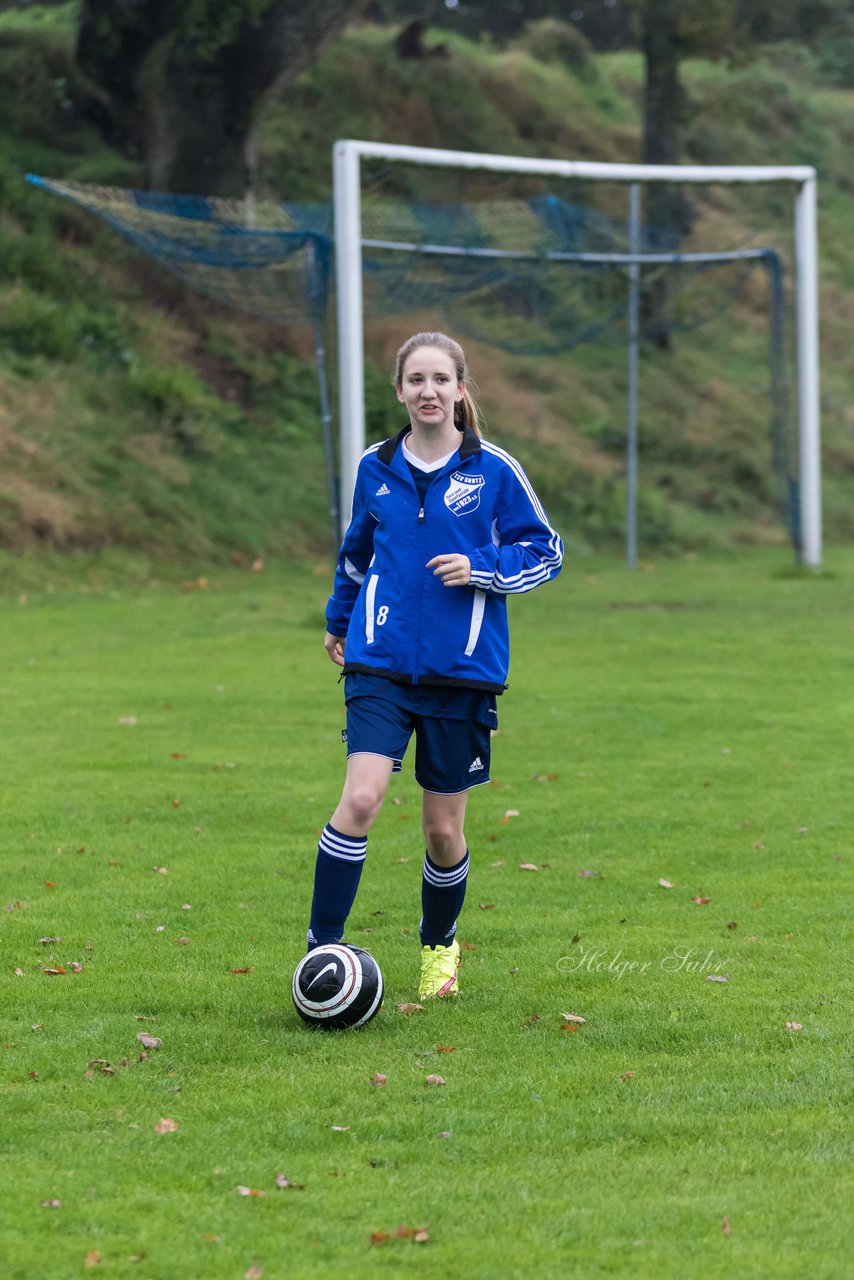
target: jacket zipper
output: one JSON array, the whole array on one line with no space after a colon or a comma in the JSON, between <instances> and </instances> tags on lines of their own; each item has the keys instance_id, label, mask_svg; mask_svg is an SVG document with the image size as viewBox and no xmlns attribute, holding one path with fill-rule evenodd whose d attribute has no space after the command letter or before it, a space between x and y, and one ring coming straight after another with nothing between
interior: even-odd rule
<instances>
[{"instance_id":1,"label":"jacket zipper","mask_svg":"<svg viewBox=\"0 0 854 1280\"><path fill-rule=\"evenodd\" d=\"M424 587L422 578L418 593L418 604L416 626L416 637L415 658L413 678L413 684L419 684L420 666L420 652L421 624L423 608L423 597ZM425 512L423 502L418 509L417 524L420 529L424 525ZM423 556L423 551L419 545L419 554Z\"/></svg>"}]
</instances>

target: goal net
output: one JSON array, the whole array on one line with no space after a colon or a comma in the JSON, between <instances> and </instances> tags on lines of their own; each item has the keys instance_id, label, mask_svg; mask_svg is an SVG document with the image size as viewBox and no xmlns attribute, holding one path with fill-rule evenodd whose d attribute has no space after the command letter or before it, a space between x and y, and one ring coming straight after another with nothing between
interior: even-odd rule
<instances>
[{"instance_id":1,"label":"goal net","mask_svg":"<svg viewBox=\"0 0 854 1280\"><path fill-rule=\"evenodd\" d=\"M658 167L544 160L349 141L336 143L333 162L340 420L340 511L346 521L357 467L366 442L365 330L383 317L409 312L511 353L511 357L537 356L539 365L589 343L620 343L627 349L624 419L593 426L624 450L626 548L630 565L637 553L638 461L655 403L639 399L638 356L643 338L665 347L675 331L698 328L729 308L760 274L763 303L753 296L748 321L754 330L756 310L765 310L765 336L745 335L743 358L755 361L746 379L765 400L771 437L765 460L797 554L814 568L821 562L815 196L815 173L810 167ZM642 212L662 186L673 192L674 218L652 222ZM746 201L753 194L753 221L727 215L727 208ZM686 191L703 193L685 217ZM602 364L602 378L614 379L614 357ZM659 393L666 379L666 365L655 370ZM573 405L566 407L566 425L575 426ZM761 239L756 218L772 235Z\"/></svg>"}]
</instances>

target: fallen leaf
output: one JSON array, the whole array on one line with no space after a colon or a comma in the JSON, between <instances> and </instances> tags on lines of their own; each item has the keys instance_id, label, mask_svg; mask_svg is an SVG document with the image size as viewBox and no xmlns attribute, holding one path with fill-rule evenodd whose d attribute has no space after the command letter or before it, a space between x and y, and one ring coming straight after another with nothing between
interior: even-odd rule
<instances>
[{"instance_id":1,"label":"fallen leaf","mask_svg":"<svg viewBox=\"0 0 854 1280\"><path fill-rule=\"evenodd\" d=\"M178 1131L178 1124L173 1119L167 1118L162 1118L154 1127L154 1131L159 1134L174 1132Z\"/></svg>"},{"instance_id":2,"label":"fallen leaf","mask_svg":"<svg viewBox=\"0 0 854 1280\"><path fill-rule=\"evenodd\" d=\"M41 1208L58 1209L62 1207L62 1202L58 1199L49 1199L41 1202Z\"/></svg>"},{"instance_id":3,"label":"fallen leaf","mask_svg":"<svg viewBox=\"0 0 854 1280\"><path fill-rule=\"evenodd\" d=\"M706 981L724 983L729 981L728 975L710 974L712 975L706 975Z\"/></svg>"},{"instance_id":4,"label":"fallen leaf","mask_svg":"<svg viewBox=\"0 0 854 1280\"><path fill-rule=\"evenodd\" d=\"M422 1011L424 1007L422 1004L416 1003L401 1003L396 1006L397 1011L408 1015L418 1011Z\"/></svg>"},{"instance_id":5,"label":"fallen leaf","mask_svg":"<svg viewBox=\"0 0 854 1280\"><path fill-rule=\"evenodd\" d=\"M540 868L536 864L530 863L523 863L518 865L520 870L537 872Z\"/></svg>"},{"instance_id":6,"label":"fallen leaf","mask_svg":"<svg viewBox=\"0 0 854 1280\"><path fill-rule=\"evenodd\" d=\"M53 881L49 880L44 880L43 884L46 889L52 890L57 888L57 883Z\"/></svg>"},{"instance_id":7,"label":"fallen leaf","mask_svg":"<svg viewBox=\"0 0 854 1280\"><path fill-rule=\"evenodd\" d=\"M275 1176L275 1186L279 1189L295 1189L300 1190L304 1189L304 1185L291 1180L284 1175L280 1173Z\"/></svg>"},{"instance_id":8,"label":"fallen leaf","mask_svg":"<svg viewBox=\"0 0 854 1280\"><path fill-rule=\"evenodd\" d=\"M722 1231L724 1235L729 1235L731 1232L731 1228L728 1216L724 1216L722 1220Z\"/></svg>"},{"instance_id":9,"label":"fallen leaf","mask_svg":"<svg viewBox=\"0 0 854 1280\"><path fill-rule=\"evenodd\" d=\"M93 1070L91 1074L94 1075L94 1069L99 1070L101 1074L108 1075L115 1075L115 1069L109 1061L102 1059L88 1060L87 1066Z\"/></svg>"},{"instance_id":10,"label":"fallen leaf","mask_svg":"<svg viewBox=\"0 0 854 1280\"><path fill-rule=\"evenodd\" d=\"M462 940L460 944L463 950L472 951L476 950L476 945L470 942L471 941Z\"/></svg>"},{"instance_id":11,"label":"fallen leaf","mask_svg":"<svg viewBox=\"0 0 854 1280\"><path fill-rule=\"evenodd\" d=\"M62 975L66 975L66 970L60 966L54 967L45 967L41 970L46 974L53 976Z\"/></svg>"},{"instance_id":12,"label":"fallen leaf","mask_svg":"<svg viewBox=\"0 0 854 1280\"><path fill-rule=\"evenodd\" d=\"M785 1025L785 1030L791 1032L795 1032L799 1031L803 1029L803 1025L799 1023L795 1022L787 1022Z\"/></svg>"},{"instance_id":13,"label":"fallen leaf","mask_svg":"<svg viewBox=\"0 0 854 1280\"><path fill-rule=\"evenodd\" d=\"M244 1280L261 1280L265 1273L263 1268L257 1264L253 1264L244 1272Z\"/></svg>"},{"instance_id":14,"label":"fallen leaf","mask_svg":"<svg viewBox=\"0 0 854 1280\"><path fill-rule=\"evenodd\" d=\"M438 1134L440 1139L451 1139L452 1135L451 1131L443 1131Z\"/></svg>"},{"instance_id":15,"label":"fallen leaf","mask_svg":"<svg viewBox=\"0 0 854 1280\"><path fill-rule=\"evenodd\" d=\"M381 1073L375 1073L370 1080L371 1085L377 1088L380 1088L386 1085L387 1081L387 1076Z\"/></svg>"},{"instance_id":16,"label":"fallen leaf","mask_svg":"<svg viewBox=\"0 0 854 1280\"><path fill-rule=\"evenodd\" d=\"M484 911L489 910L496 909L496 903L490 903L486 904L482 903L479 905L479 909Z\"/></svg>"},{"instance_id":17,"label":"fallen leaf","mask_svg":"<svg viewBox=\"0 0 854 1280\"><path fill-rule=\"evenodd\" d=\"M47 936L39 939L40 944L44 946L54 945L62 942L62 937L57 937Z\"/></svg>"},{"instance_id":18,"label":"fallen leaf","mask_svg":"<svg viewBox=\"0 0 854 1280\"><path fill-rule=\"evenodd\" d=\"M136 1039L147 1049L159 1049L162 1045L162 1040L158 1038L141 1031L136 1034Z\"/></svg>"},{"instance_id":19,"label":"fallen leaf","mask_svg":"<svg viewBox=\"0 0 854 1280\"><path fill-rule=\"evenodd\" d=\"M101 1264L101 1258L100 1253L96 1250L91 1250L84 1259L84 1267L91 1267Z\"/></svg>"},{"instance_id":20,"label":"fallen leaf","mask_svg":"<svg viewBox=\"0 0 854 1280\"><path fill-rule=\"evenodd\" d=\"M504 818L509 819L520 816L519 811L514 809L509 809L505 811Z\"/></svg>"},{"instance_id":21,"label":"fallen leaf","mask_svg":"<svg viewBox=\"0 0 854 1280\"><path fill-rule=\"evenodd\" d=\"M80 973L83 971L84 967L83 963L75 961L71 963L69 967L73 973Z\"/></svg>"},{"instance_id":22,"label":"fallen leaf","mask_svg":"<svg viewBox=\"0 0 854 1280\"><path fill-rule=\"evenodd\" d=\"M412 1227L400 1226L395 1233L396 1237L406 1239L410 1239L417 1243L422 1243L429 1240L429 1234L426 1227Z\"/></svg>"},{"instance_id":23,"label":"fallen leaf","mask_svg":"<svg viewBox=\"0 0 854 1280\"><path fill-rule=\"evenodd\" d=\"M619 1078L623 1081L630 1079L634 1077L635 1073L634 1071L628 1071L621 1074Z\"/></svg>"},{"instance_id":24,"label":"fallen leaf","mask_svg":"<svg viewBox=\"0 0 854 1280\"><path fill-rule=\"evenodd\" d=\"M174 940L175 945L184 946L189 945L190 940L185 935Z\"/></svg>"},{"instance_id":25,"label":"fallen leaf","mask_svg":"<svg viewBox=\"0 0 854 1280\"><path fill-rule=\"evenodd\" d=\"M579 1028L577 1024L564 1022L560 1026L559 1030L572 1033L578 1032Z\"/></svg>"},{"instance_id":26,"label":"fallen leaf","mask_svg":"<svg viewBox=\"0 0 854 1280\"><path fill-rule=\"evenodd\" d=\"M346 1126L332 1125L331 1130L335 1132L343 1132L350 1131L351 1126Z\"/></svg>"},{"instance_id":27,"label":"fallen leaf","mask_svg":"<svg viewBox=\"0 0 854 1280\"><path fill-rule=\"evenodd\" d=\"M253 1197L262 1198L265 1196L265 1192L248 1187L249 1186L238 1185L237 1192L240 1196L247 1197Z\"/></svg>"},{"instance_id":28,"label":"fallen leaf","mask_svg":"<svg viewBox=\"0 0 854 1280\"><path fill-rule=\"evenodd\" d=\"M734 930L738 927L737 922L733 921L729 921L726 926L728 930Z\"/></svg>"},{"instance_id":29,"label":"fallen leaf","mask_svg":"<svg viewBox=\"0 0 854 1280\"><path fill-rule=\"evenodd\" d=\"M441 1053L450 1053L456 1051L456 1046L441 1045L437 1045L434 1052Z\"/></svg>"},{"instance_id":30,"label":"fallen leaf","mask_svg":"<svg viewBox=\"0 0 854 1280\"><path fill-rule=\"evenodd\" d=\"M14 971L16 977L20 977L24 976L24 971L20 967L16 967Z\"/></svg>"},{"instance_id":31,"label":"fallen leaf","mask_svg":"<svg viewBox=\"0 0 854 1280\"><path fill-rule=\"evenodd\" d=\"M156 866L152 868L155 873L164 875L168 874L168 870L163 866Z\"/></svg>"},{"instance_id":32,"label":"fallen leaf","mask_svg":"<svg viewBox=\"0 0 854 1280\"><path fill-rule=\"evenodd\" d=\"M381 1231L375 1231L371 1233L370 1242L372 1246L386 1243L390 1238L389 1233Z\"/></svg>"},{"instance_id":33,"label":"fallen leaf","mask_svg":"<svg viewBox=\"0 0 854 1280\"><path fill-rule=\"evenodd\" d=\"M673 889L674 885L669 881L665 879L660 879L658 882L658 886L667 889Z\"/></svg>"},{"instance_id":34,"label":"fallen leaf","mask_svg":"<svg viewBox=\"0 0 854 1280\"><path fill-rule=\"evenodd\" d=\"M707 905L711 903L711 898L707 897L696 896L691 898L692 902L698 905Z\"/></svg>"},{"instance_id":35,"label":"fallen leaf","mask_svg":"<svg viewBox=\"0 0 854 1280\"><path fill-rule=\"evenodd\" d=\"M571 1013L562 1013L561 1015L565 1022L569 1022L573 1023L582 1024L586 1024L586 1019L582 1016Z\"/></svg>"},{"instance_id":36,"label":"fallen leaf","mask_svg":"<svg viewBox=\"0 0 854 1280\"><path fill-rule=\"evenodd\" d=\"M445 1079L439 1075L436 1074L432 1074L425 1077L425 1084L437 1086L444 1086L446 1083Z\"/></svg>"},{"instance_id":37,"label":"fallen leaf","mask_svg":"<svg viewBox=\"0 0 854 1280\"><path fill-rule=\"evenodd\" d=\"M523 1025L528 1026L532 1025L541 1019L541 1015L534 1013L524 1020Z\"/></svg>"},{"instance_id":38,"label":"fallen leaf","mask_svg":"<svg viewBox=\"0 0 854 1280\"><path fill-rule=\"evenodd\" d=\"M248 974L254 971L254 967L252 966L242 968L233 968L229 970L233 974L243 975Z\"/></svg>"}]
</instances>

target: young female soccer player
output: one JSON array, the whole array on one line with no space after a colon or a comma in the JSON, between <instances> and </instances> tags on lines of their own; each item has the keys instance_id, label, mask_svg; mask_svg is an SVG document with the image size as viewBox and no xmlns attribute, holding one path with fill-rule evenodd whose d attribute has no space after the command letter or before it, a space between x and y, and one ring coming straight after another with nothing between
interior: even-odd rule
<instances>
[{"instance_id":1,"label":"young female soccer player","mask_svg":"<svg viewBox=\"0 0 854 1280\"><path fill-rule=\"evenodd\" d=\"M422 882L420 998L456 994L460 949L453 936L465 895L469 858L463 827L469 788L489 781L490 731L497 726L496 695L504 691L509 659L506 595L526 592L558 575L564 550L521 466L506 452L482 438L462 347L443 333L418 333L397 354L393 384L410 421L397 435L365 451L358 468L351 521L343 542L327 614L325 649L345 675L347 770L341 799L319 841L308 941L310 947L341 940L366 855L368 833L381 809L392 772L398 772L412 733L416 738L415 777L423 791L422 822L426 846Z\"/></svg>"}]
</instances>

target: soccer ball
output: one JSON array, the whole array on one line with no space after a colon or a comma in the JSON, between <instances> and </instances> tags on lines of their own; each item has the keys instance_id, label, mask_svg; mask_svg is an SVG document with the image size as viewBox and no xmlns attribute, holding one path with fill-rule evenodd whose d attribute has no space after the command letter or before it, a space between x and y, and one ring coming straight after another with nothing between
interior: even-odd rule
<instances>
[{"instance_id":1,"label":"soccer ball","mask_svg":"<svg viewBox=\"0 0 854 1280\"><path fill-rule=\"evenodd\" d=\"M383 996L383 979L379 966L369 952L356 946L339 943L318 946L307 954L298 964L293 976L292 989L294 1003L299 1016L309 1024L327 1030L335 1030L359 1027L371 1020L380 1009Z\"/></svg>"}]
</instances>

